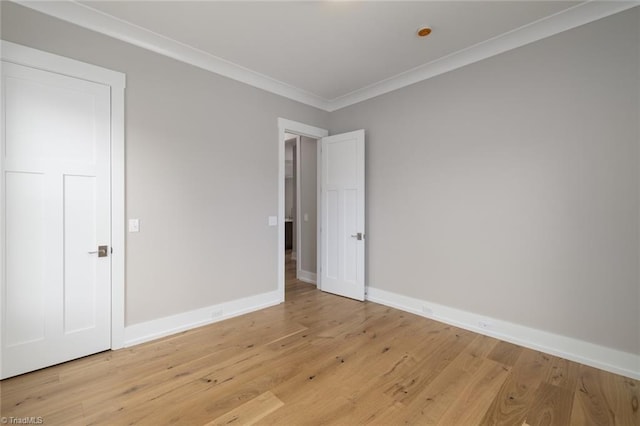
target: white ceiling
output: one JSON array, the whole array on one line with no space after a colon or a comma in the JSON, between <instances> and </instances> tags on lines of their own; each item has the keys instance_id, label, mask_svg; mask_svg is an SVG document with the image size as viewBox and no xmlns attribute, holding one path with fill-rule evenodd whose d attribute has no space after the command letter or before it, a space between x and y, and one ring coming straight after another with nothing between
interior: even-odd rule
<instances>
[{"instance_id":1,"label":"white ceiling","mask_svg":"<svg viewBox=\"0 0 640 426\"><path fill-rule=\"evenodd\" d=\"M171 38L316 95L327 100L331 100L409 70L418 66L575 5L571 2L362 2L152 2L148 1L126 2L100 2L88 2L91 7ZM432 25L434 31L431 36L419 40L415 31L424 24Z\"/></svg>"},{"instance_id":2,"label":"white ceiling","mask_svg":"<svg viewBox=\"0 0 640 426\"><path fill-rule=\"evenodd\" d=\"M355 2L341 1L317 2L116 1L86 1L73 3L27 1L22 4L194 64L267 90L328 110L333 110L547 36L632 6L593 5L600 2L538 1L492 1ZM423 39L416 37L416 29L425 25L432 27L434 33ZM476 54L482 48L486 53Z\"/></svg>"}]
</instances>

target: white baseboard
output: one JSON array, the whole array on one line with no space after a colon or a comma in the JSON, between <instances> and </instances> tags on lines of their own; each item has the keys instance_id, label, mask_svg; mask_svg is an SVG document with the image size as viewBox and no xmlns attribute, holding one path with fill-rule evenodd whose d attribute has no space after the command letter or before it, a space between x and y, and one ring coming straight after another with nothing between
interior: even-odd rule
<instances>
[{"instance_id":1,"label":"white baseboard","mask_svg":"<svg viewBox=\"0 0 640 426\"><path fill-rule=\"evenodd\" d=\"M317 279L316 273L313 273L308 271L302 270L298 270L297 273L297 279L301 281L313 284L316 284L316 277Z\"/></svg>"},{"instance_id":2,"label":"white baseboard","mask_svg":"<svg viewBox=\"0 0 640 426\"><path fill-rule=\"evenodd\" d=\"M125 337L124 347L128 347L215 322L241 315L284 302L279 291L273 291L202 308L154 320L125 327L124 333Z\"/></svg>"},{"instance_id":3,"label":"white baseboard","mask_svg":"<svg viewBox=\"0 0 640 426\"><path fill-rule=\"evenodd\" d=\"M576 339L492 318L434 303L374 288L367 287L367 300L378 303L422 316L451 325L543 352L638 380L640 376L640 355L628 353Z\"/></svg>"},{"instance_id":4,"label":"white baseboard","mask_svg":"<svg viewBox=\"0 0 640 426\"><path fill-rule=\"evenodd\" d=\"M297 260L297 255L296 251L292 251L291 255L291 259L293 260Z\"/></svg>"}]
</instances>

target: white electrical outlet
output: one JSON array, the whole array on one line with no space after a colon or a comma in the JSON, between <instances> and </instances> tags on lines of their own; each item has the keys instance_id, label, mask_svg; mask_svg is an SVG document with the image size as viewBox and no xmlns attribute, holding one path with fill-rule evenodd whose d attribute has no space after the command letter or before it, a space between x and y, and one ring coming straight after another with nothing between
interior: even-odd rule
<instances>
[{"instance_id":1,"label":"white electrical outlet","mask_svg":"<svg viewBox=\"0 0 640 426\"><path fill-rule=\"evenodd\" d=\"M135 232L139 232L139 219L129 219L128 226L128 231L131 233Z\"/></svg>"},{"instance_id":2,"label":"white electrical outlet","mask_svg":"<svg viewBox=\"0 0 640 426\"><path fill-rule=\"evenodd\" d=\"M489 321L485 320L479 320L478 323L479 327L483 329L490 329L492 328L492 324Z\"/></svg>"}]
</instances>

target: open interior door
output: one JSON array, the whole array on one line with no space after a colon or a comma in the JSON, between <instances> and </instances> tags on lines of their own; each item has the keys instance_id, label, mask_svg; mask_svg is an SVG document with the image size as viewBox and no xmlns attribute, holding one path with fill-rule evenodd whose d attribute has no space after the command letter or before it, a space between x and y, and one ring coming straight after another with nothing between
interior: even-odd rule
<instances>
[{"instance_id":1,"label":"open interior door","mask_svg":"<svg viewBox=\"0 0 640 426\"><path fill-rule=\"evenodd\" d=\"M320 290L359 300L364 300L365 292L365 214L364 210L365 202L365 158L364 129L321 138L321 241Z\"/></svg>"}]
</instances>

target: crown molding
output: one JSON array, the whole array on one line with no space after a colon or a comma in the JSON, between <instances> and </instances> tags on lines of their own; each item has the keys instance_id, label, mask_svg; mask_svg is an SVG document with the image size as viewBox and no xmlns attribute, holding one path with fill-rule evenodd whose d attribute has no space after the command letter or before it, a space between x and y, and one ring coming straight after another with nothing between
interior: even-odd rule
<instances>
[{"instance_id":1,"label":"crown molding","mask_svg":"<svg viewBox=\"0 0 640 426\"><path fill-rule=\"evenodd\" d=\"M590 0L490 39L440 58L400 74L334 99L330 101L329 111L334 111L366 100L413 84L505 52L577 27L640 5L640 1L596 1Z\"/></svg>"},{"instance_id":2,"label":"crown molding","mask_svg":"<svg viewBox=\"0 0 640 426\"><path fill-rule=\"evenodd\" d=\"M14 0L19 4L37 11L163 55L307 105L331 112L416 83L539 40L640 5L640 1L618 1L614 0L602 1L590 0L490 39L363 88L331 100L326 99L177 41L73 1L36 1Z\"/></svg>"},{"instance_id":3,"label":"crown molding","mask_svg":"<svg viewBox=\"0 0 640 426\"><path fill-rule=\"evenodd\" d=\"M293 100L324 110L328 110L328 101L318 96L231 62L201 50L115 17L74 1L33 1L13 0L18 4L54 17L154 52L203 69Z\"/></svg>"}]
</instances>

